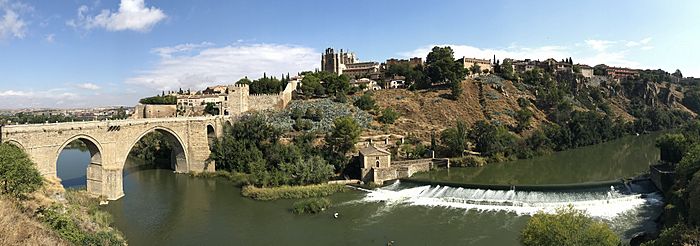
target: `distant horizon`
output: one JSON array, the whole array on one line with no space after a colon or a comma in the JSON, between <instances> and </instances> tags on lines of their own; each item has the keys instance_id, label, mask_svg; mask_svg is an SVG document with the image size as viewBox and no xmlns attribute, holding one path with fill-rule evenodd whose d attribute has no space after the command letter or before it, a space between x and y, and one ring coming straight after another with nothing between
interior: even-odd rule
<instances>
[{"instance_id":1,"label":"distant horizon","mask_svg":"<svg viewBox=\"0 0 700 246\"><path fill-rule=\"evenodd\" d=\"M700 77L699 50L694 42L700 38L700 28L693 21L700 2L687 0L668 3L650 0L609 2L600 0L580 2L499 0L495 2L469 2L450 0L437 3L409 0L334 2L324 3L308 0L289 2L265 1L199 1L195 3L153 0L115 0L64 2L29 0L0 0L0 63L0 108L89 108L112 105L130 105L140 98L179 88L201 89L211 85L234 82L243 77L258 78L264 73L275 75L319 69L321 53L328 47L354 52L360 60L382 62L390 58L424 57L433 46L452 46L456 57L491 58L539 59L572 57L574 62L592 66L600 64L641 69L662 69L671 73L679 68L685 77Z\"/></svg>"}]
</instances>

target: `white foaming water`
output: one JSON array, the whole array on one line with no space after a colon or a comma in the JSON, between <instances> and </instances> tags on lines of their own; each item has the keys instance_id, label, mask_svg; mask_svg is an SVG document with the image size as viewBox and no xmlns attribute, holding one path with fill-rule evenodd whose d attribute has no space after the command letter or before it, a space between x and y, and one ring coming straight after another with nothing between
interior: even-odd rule
<instances>
[{"instance_id":1,"label":"white foaming water","mask_svg":"<svg viewBox=\"0 0 700 246\"><path fill-rule=\"evenodd\" d=\"M511 212L521 215L531 215L541 211L548 213L553 213L559 208L571 205L576 209L585 211L592 216L604 218L613 218L620 214L648 203L660 203L660 196L654 194L646 196L639 194L623 194L611 187L611 191L583 192L548 192L501 190L468 189L443 186L424 186L402 189L398 189L398 182L393 185L370 191L362 201L369 202L385 202L387 206L401 204L434 207L438 206L483 211L500 211Z\"/></svg>"}]
</instances>

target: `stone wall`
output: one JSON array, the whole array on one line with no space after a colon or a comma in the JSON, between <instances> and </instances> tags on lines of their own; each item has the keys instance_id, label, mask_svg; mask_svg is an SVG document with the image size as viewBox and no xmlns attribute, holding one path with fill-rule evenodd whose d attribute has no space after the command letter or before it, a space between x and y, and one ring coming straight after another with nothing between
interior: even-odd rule
<instances>
[{"instance_id":1,"label":"stone wall","mask_svg":"<svg viewBox=\"0 0 700 246\"><path fill-rule=\"evenodd\" d=\"M372 168L373 174L373 182L380 184L383 184L385 181L397 179L398 177L397 173L397 169L393 167L389 167L391 168Z\"/></svg>"},{"instance_id":2,"label":"stone wall","mask_svg":"<svg viewBox=\"0 0 700 246\"><path fill-rule=\"evenodd\" d=\"M135 106L134 114L132 114L131 119L157 118L161 118L176 117L177 113L177 109L176 105L162 105L140 104Z\"/></svg>"},{"instance_id":3,"label":"stone wall","mask_svg":"<svg viewBox=\"0 0 700 246\"><path fill-rule=\"evenodd\" d=\"M254 95L250 95L248 99L249 109L251 111L259 111L273 109L283 109L282 104L280 98L282 94L271 94L273 95L267 94L259 94Z\"/></svg>"},{"instance_id":4,"label":"stone wall","mask_svg":"<svg viewBox=\"0 0 700 246\"><path fill-rule=\"evenodd\" d=\"M252 110L257 111L276 109L283 109L291 102L293 93L297 88L299 81L289 81L284 90L277 94L249 94L249 85L234 85L228 86L228 94L223 96L222 107L222 114L235 116ZM135 107L135 113L130 117L133 119L158 118L177 117L177 105L142 105L140 104ZM181 114L188 117L203 115L204 105L198 105L192 110L187 110Z\"/></svg>"},{"instance_id":5,"label":"stone wall","mask_svg":"<svg viewBox=\"0 0 700 246\"><path fill-rule=\"evenodd\" d=\"M277 94L256 94L248 96L248 110L258 111L274 109L284 109L291 101L293 92L297 89L298 81L289 81L284 90Z\"/></svg>"}]
</instances>

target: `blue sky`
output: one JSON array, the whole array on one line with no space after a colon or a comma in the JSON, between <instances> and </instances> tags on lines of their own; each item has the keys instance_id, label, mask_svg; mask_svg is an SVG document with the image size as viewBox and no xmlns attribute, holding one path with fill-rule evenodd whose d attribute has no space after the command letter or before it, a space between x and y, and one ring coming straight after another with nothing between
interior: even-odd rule
<instances>
[{"instance_id":1,"label":"blue sky","mask_svg":"<svg viewBox=\"0 0 700 246\"><path fill-rule=\"evenodd\" d=\"M671 72L678 68L687 76L700 77L700 52L696 46L700 37L700 1L425 1L374 0L342 1L253 1L81 0L50 1L0 0L0 108L53 107L59 108L116 105L134 105L139 97L157 94L162 90L185 88L200 89L208 85L230 83L243 76L258 77L264 72L275 75L319 68L321 52L328 47L351 49L363 60L381 61L393 57L425 56L432 45L452 45L457 56L484 58L531 58L536 59L573 57L574 62L644 68L660 68Z\"/></svg>"}]
</instances>

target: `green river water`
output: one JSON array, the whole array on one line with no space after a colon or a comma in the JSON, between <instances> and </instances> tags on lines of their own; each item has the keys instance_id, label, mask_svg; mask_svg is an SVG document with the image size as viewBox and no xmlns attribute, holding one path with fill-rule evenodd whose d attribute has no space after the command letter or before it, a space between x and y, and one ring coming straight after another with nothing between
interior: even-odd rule
<instances>
[{"instance_id":1,"label":"green river water","mask_svg":"<svg viewBox=\"0 0 700 246\"><path fill-rule=\"evenodd\" d=\"M606 221L624 238L653 226L650 220L659 214L660 206L659 197L641 199L638 195L653 192L649 185L637 185L624 192L624 186L612 191L606 189L549 193L504 191L467 190L458 188L413 185L404 183L369 192L356 190L331 196L334 205L330 210L314 215L294 215L289 211L294 200L262 202L241 197L239 188L224 180L196 178L163 169L152 169L127 173L124 180L125 197L110 203L103 208L113 215L116 227L123 232L131 245L384 245L393 240L395 245L517 245L518 234L533 211L571 202ZM481 168L454 168L448 171L440 170L418 175L423 179L430 179L477 183L529 184L570 183L607 180L632 176L647 169L648 164L658 158L658 152L653 146L654 134L636 137L629 137L599 145L557 153L553 155L534 159L493 165ZM73 149L63 150L59 160L59 175L67 186L85 186L85 167L89 159L89 154ZM527 203L522 206L511 206L513 201ZM491 202L486 205L478 203L485 199ZM508 200L507 205L499 205L501 200ZM332 217L335 212L339 212L339 218Z\"/></svg>"}]
</instances>

